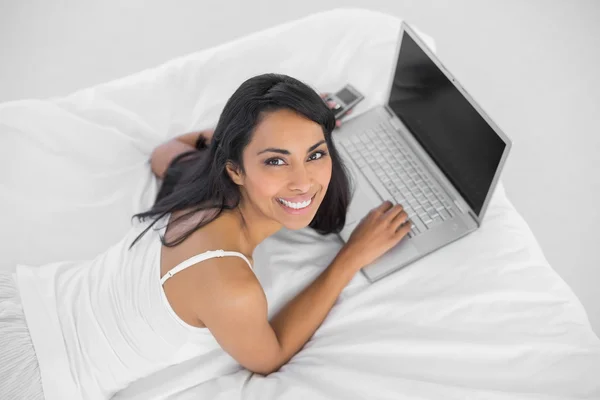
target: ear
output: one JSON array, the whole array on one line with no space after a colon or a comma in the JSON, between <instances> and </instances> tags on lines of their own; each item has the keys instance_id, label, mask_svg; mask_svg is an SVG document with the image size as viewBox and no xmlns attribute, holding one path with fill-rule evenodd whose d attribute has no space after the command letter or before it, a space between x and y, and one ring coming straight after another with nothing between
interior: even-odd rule
<instances>
[{"instance_id":1,"label":"ear","mask_svg":"<svg viewBox=\"0 0 600 400\"><path fill-rule=\"evenodd\" d=\"M239 186L242 186L244 181L243 179L243 175L239 167L230 162L226 162L226 170L229 176L234 183Z\"/></svg>"}]
</instances>

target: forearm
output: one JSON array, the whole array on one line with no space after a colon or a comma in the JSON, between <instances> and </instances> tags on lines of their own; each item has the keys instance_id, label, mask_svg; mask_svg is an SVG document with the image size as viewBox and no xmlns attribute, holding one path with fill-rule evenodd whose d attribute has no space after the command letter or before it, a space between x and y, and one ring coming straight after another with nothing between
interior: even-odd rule
<instances>
[{"instance_id":1,"label":"forearm","mask_svg":"<svg viewBox=\"0 0 600 400\"><path fill-rule=\"evenodd\" d=\"M319 277L292 300L272 319L271 324L280 344L280 355L279 366L284 364L306 344L321 324L335 303L340 294L361 266L351 266L352 259L341 252Z\"/></svg>"},{"instance_id":2,"label":"forearm","mask_svg":"<svg viewBox=\"0 0 600 400\"><path fill-rule=\"evenodd\" d=\"M155 149L151 157L151 167L152 171L158 178L163 179L168 168L171 163L177 156L190 151L196 151L195 147L189 145L174 139Z\"/></svg>"},{"instance_id":3,"label":"forearm","mask_svg":"<svg viewBox=\"0 0 600 400\"><path fill-rule=\"evenodd\" d=\"M202 130L204 131L199 131L187 133L179 136L174 139L187 145L195 148L198 139L200 135L204 136L209 141L212 136L212 131L208 130Z\"/></svg>"}]
</instances>

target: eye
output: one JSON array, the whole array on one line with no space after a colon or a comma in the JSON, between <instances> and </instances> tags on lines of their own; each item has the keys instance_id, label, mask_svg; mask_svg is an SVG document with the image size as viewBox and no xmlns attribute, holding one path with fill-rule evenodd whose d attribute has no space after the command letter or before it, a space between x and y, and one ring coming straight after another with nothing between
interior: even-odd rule
<instances>
[{"instance_id":1,"label":"eye","mask_svg":"<svg viewBox=\"0 0 600 400\"><path fill-rule=\"evenodd\" d=\"M265 165L274 166L279 166L284 165L284 161L280 158L272 158L265 161Z\"/></svg>"},{"instance_id":2,"label":"eye","mask_svg":"<svg viewBox=\"0 0 600 400\"><path fill-rule=\"evenodd\" d=\"M318 151L314 153L308 159L312 161L325 157L327 154L327 152L323 151Z\"/></svg>"},{"instance_id":3,"label":"eye","mask_svg":"<svg viewBox=\"0 0 600 400\"><path fill-rule=\"evenodd\" d=\"M264 164L268 166L281 166L285 165L285 161L283 159L279 158L270 158L265 161ZM326 151L320 151L322 150L318 151L317 151L309 156L308 160L310 161L314 161L322 158L328 155Z\"/></svg>"}]
</instances>

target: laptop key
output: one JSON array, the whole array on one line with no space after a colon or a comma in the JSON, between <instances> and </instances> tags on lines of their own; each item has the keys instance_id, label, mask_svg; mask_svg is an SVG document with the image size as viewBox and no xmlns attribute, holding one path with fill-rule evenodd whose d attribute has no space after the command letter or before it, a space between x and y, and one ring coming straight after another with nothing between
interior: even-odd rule
<instances>
[{"instance_id":1,"label":"laptop key","mask_svg":"<svg viewBox=\"0 0 600 400\"><path fill-rule=\"evenodd\" d=\"M429 227L430 228L439 224L443 222L444 221L441 217L437 216L438 217L433 218L431 223L428 225Z\"/></svg>"},{"instance_id":2,"label":"laptop key","mask_svg":"<svg viewBox=\"0 0 600 400\"><path fill-rule=\"evenodd\" d=\"M451 218L451 216L446 210L442 210L438 212L443 220L447 220Z\"/></svg>"},{"instance_id":3,"label":"laptop key","mask_svg":"<svg viewBox=\"0 0 600 400\"><path fill-rule=\"evenodd\" d=\"M410 230L415 233L414 234L415 236L421 233L421 231L415 223L414 225L414 221L411 220L411 221L413 224L413 228Z\"/></svg>"},{"instance_id":4,"label":"laptop key","mask_svg":"<svg viewBox=\"0 0 600 400\"><path fill-rule=\"evenodd\" d=\"M415 215L411 219L411 220L416 228L418 228L419 232L423 232L423 231L427 230L427 228L425 224L419 216Z\"/></svg>"}]
</instances>

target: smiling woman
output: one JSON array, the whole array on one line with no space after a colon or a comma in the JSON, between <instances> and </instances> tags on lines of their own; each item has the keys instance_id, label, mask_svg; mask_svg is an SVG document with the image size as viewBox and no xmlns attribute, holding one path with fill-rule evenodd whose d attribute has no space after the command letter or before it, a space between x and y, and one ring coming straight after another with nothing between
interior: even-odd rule
<instances>
[{"instance_id":1,"label":"smiling woman","mask_svg":"<svg viewBox=\"0 0 600 400\"><path fill-rule=\"evenodd\" d=\"M281 228L300 229L309 226L323 234L338 232L344 225L350 194L347 176L331 137L335 122L333 114L315 91L296 79L284 75L267 74L248 79L229 99L207 148L193 149L198 137L188 136L189 144L163 146L153 153L152 168L156 171L164 160L177 154L166 171L165 180L172 178L168 190L161 190L152 209L136 215L142 222L151 218L151 223L137 225L118 243L91 261L50 264L40 268L20 265L17 270L18 292L10 276L0 275L6 298L0 297L0 360L0 398L109 398L133 382L168 367L196 358L209 357L219 346L246 368L265 375L277 370L304 346L325 318L345 286L357 272L400 241L411 230L401 206L385 203L367 215L329 266L269 322L266 296L253 270L252 254L257 245ZM218 377L218 371L208 371L206 376ZM158 232L150 229L160 221Z\"/></svg>"},{"instance_id":2,"label":"smiling woman","mask_svg":"<svg viewBox=\"0 0 600 400\"><path fill-rule=\"evenodd\" d=\"M190 152L182 154L173 161L166 173L177 177L177 184L170 182L173 187L170 192L160 194L151 210L135 215L141 219L163 216L167 213L185 210L172 221L173 226L183 223L192 226L172 241L164 242L165 246L176 245L226 210L239 209L243 218L279 229L282 225L294 230L308 225L322 233L339 232L345 223L346 209L350 200L349 181L342 162L331 139L331 134L335 126L335 119L332 113L314 90L296 79L284 75L266 74L249 79L240 86L226 104L206 151L196 152L188 145ZM294 203L306 201L317 195L311 212L302 219L282 219L279 198ZM200 210L211 210L198 220Z\"/></svg>"},{"instance_id":3,"label":"smiling woman","mask_svg":"<svg viewBox=\"0 0 600 400\"><path fill-rule=\"evenodd\" d=\"M229 165L228 169L234 181L244 192L243 198L251 199L261 212L270 219L289 229L298 229L309 225L325 197L332 175L332 164L322 127L318 124L290 110L279 110L269 114L258 125L244 158L245 173L240 174ZM342 192L332 196L339 201L337 205L342 206L348 201L347 194ZM341 179L346 179L344 174Z\"/></svg>"}]
</instances>

